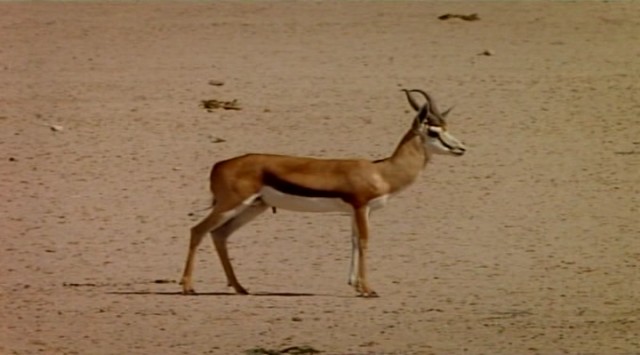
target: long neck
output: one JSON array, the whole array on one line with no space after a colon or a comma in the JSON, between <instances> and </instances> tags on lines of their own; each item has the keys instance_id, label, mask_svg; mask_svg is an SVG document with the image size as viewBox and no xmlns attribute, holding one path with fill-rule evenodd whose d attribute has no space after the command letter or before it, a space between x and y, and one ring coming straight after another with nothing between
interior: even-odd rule
<instances>
[{"instance_id":1,"label":"long neck","mask_svg":"<svg viewBox=\"0 0 640 355\"><path fill-rule=\"evenodd\" d=\"M404 188L411 184L417 177L427 164L429 157L423 146L422 139L411 128L404 136L390 157L376 162L382 176L391 186L391 192L395 192Z\"/></svg>"}]
</instances>

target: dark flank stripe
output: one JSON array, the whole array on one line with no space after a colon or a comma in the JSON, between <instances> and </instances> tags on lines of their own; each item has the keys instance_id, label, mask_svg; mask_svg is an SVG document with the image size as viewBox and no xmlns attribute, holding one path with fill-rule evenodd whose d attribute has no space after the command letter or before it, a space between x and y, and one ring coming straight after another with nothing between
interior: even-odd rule
<instances>
[{"instance_id":1,"label":"dark flank stripe","mask_svg":"<svg viewBox=\"0 0 640 355\"><path fill-rule=\"evenodd\" d=\"M286 194L305 197L326 198L337 198L344 199L346 194L335 191L315 189L290 182L270 173L264 173L264 181L266 185L270 186L279 191Z\"/></svg>"}]
</instances>

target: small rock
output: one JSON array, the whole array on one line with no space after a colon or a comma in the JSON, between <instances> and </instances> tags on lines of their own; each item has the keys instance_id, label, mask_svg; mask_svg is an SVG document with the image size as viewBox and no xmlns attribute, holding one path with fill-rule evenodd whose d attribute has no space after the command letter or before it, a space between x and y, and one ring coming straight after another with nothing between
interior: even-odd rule
<instances>
[{"instance_id":1,"label":"small rock","mask_svg":"<svg viewBox=\"0 0 640 355\"><path fill-rule=\"evenodd\" d=\"M223 86L224 84L224 82L223 81L215 80L211 80L207 83L210 85L215 86Z\"/></svg>"},{"instance_id":2,"label":"small rock","mask_svg":"<svg viewBox=\"0 0 640 355\"><path fill-rule=\"evenodd\" d=\"M477 13L468 14L456 14L448 13L442 15L437 18L441 20L457 19L455 18L460 19L466 21L478 21L480 18Z\"/></svg>"},{"instance_id":3,"label":"small rock","mask_svg":"<svg viewBox=\"0 0 640 355\"><path fill-rule=\"evenodd\" d=\"M487 49L478 54L480 55L487 56L491 56L495 55L495 51L491 49Z\"/></svg>"},{"instance_id":4,"label":"small rock","mask_svg":"<svg viewBox=\"0 0 640 355\"><path fill-rule=\"evenodd\" d=\"M229 101L223 101L215 99L210 100L201 100L201 106L209 112L212 112L212 110L221 108L227 110L242 110L238 103L236 99Z\"/></svg>"},{"instance_id":5,"label":"small rock","mask_svg":"<svg viewBox=\"0 0 640 355\"><path fill-rule=\"evenodd\" d=\"M57 132L63 131L64 129L64 127L60 125L50 125L49 127L52 131Z\"/></svg>"},{"instance_id":6,"label":"small rock","mask_svg":"<svg viewBox=\"0 0 640 355\"><path fill-rule=\"evenodd\" d=\"M163 284L176 283L176 281L175 280L165 279L157 279L152 282L158 284Z\"/></svg>"}]
</instances>

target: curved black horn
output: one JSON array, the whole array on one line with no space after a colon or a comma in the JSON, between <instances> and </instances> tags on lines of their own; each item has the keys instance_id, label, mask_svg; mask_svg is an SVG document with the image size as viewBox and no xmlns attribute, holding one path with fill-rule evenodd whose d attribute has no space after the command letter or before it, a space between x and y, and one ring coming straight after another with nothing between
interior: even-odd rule
<instances>
[{"instance_id":1,"label":"curved black horn","mask_svg":"<svg viewBox=\"0 0 640 355\"><path fill-rule=\"evenodd\" d=\"M428 93L422 90L418 89L413 89L412 92L417 92L423 95L429 104L431 108L435 113L440 114L440 112L437 108L435 101Z\"/></svg>"},{"instance_id":2,"label":"curved black horn","mask_svg":"<svg viewBox=\"0 0 640 355\"><path fill-rule=\"evenodd\" d=\"M427 101L429 105L431 111L434 115L428 115L427 118L430 124L436 125L440 125L444 124L444 118L449 114L453 107L451 107L444 112L441 113L438 108L434 99L426 92L418 89L411 90L417 92L423 95Z\"/></svg>"},{"instance_id":3,"label":"curved black horn","mask_svg":"<svg viewBox=\"0 0 640 355\"><path fill-rule=\"evenodd\" d=\"M407 97L407 98L410 104L415 111L419 111L422 107L424 105L419 105L415 99L410 93L417 90L413 90L401 89L406 93Z\"/></svg>"},{"instance_id":4,"label":"curved black horn","mask_svg":"<svg viewBox=\"0 0 640 355\"><path fill-rule=\"evenodd\" d=\"M429 108L432 114L427 115L427 121L432 125L436 125L440 126L444 124L444 118L449 114L453 107L451 107L444 112L441 113L438 108L434 99L427 92L418 89L414 89L413 92L417 92L423 95L427 102Z\"/></svg>"}]
</instances>

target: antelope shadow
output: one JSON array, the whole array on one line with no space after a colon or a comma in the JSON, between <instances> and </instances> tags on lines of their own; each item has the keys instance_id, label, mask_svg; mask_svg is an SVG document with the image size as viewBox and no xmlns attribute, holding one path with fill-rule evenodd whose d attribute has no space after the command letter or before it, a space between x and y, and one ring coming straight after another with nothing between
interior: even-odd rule
<instances>
[{"instance_id":1,"label":"antelope shadow","mask_svg":"<svg viewBox=\"0 0 640 355\"><path fill-rule=\"evenodd\" d=\"M114 291L106 292L107 294L116 295L145 295L168 296L185 296L189 297L208 296L236 296L240 297L244 296L249 297L253 296L260 297L302 297L333 296L326 294L321 294L298 292L270 292L268 291L251 293L247 295L240 295L234 292L203 292L190 295L184 295L179 291L172 292L162 291L150 291Z\"/></svg>"}]
</instances>

